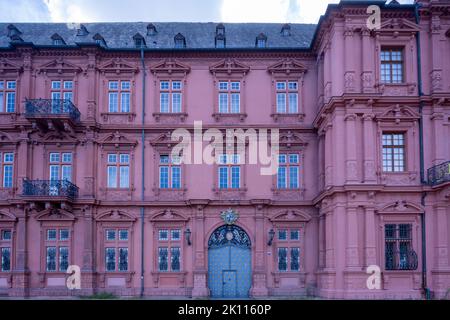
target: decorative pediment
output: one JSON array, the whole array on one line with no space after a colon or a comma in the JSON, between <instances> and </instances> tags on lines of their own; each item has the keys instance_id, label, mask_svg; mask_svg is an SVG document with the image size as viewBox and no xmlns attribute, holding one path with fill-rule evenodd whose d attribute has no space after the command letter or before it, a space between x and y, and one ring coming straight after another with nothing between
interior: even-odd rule
<instances>
[{"instance_id":1,"label":"decorative pediment","mask_svg":"<svg viewBox=\"0 0 450 320\"><path fill-rule=\"evenodd\" d=\"M272 222L308 222L312 218L309 214L296 210L285 210L273 215L275 216L269 219Z\"/></svg>"},{"instance_id":2,"label":"decorative pediment","mask_svg":"<svg viewBox=\"0 0 450 320\"><path fill-rule=\"evenodd\" d=\"M296 60L292 59L285 59L269 67L268 68L268 72L269 72L273 75L277 74L290 75L294 75L298 74L300 75L306 73L307 69L302 63Z\"/></svg>"},{"instance_id":3,"label":"decorative pediment","mask_svg":"<svg viewBox=\"0 0 450 320\"><path fill-rule=\"evenodd\" d=\"M170 149L181 142L181 139L180 141L172 140L171 137L171 133L169 132L165 133L163 133L159 135L155 138L151 140L150 139L150 144L155 147L158 148L166 148Z\"/></svg>"},{"instance_id":4,"label":"decorative pediment","mask_svg":"<svg viewBox=\"0 0 450 320\"><path fill-rule=\"evenodd\" d=\"M11 137L11 135L5 132L1 131L0 132L0 145L5 144L15 144L17 141Z\"/></svg>"},{"instance_id":5,"label":"decorative pediment","mask_svg":"<svg viewBox=\"0 0 450 320\"><path fill-rule=\"evenodd\" d=\"M385 21L381 23L380 28L373 31L376 33L415 33L419 31L420 31L420 27L416 24L406 19L400 18L393 18Z\"/></svg>"},{"instance_id":6,"label":"decorative pediment","mask_svg":"<svg viewBox=\"0 0 450 320\"><path fill-rule=\"evenodd\" d=\"M54 143L57 144L77 144L80 142L79 141L74 134L69 133L65 131L49 131L49 132L42 136L39 140L40 142L48 144Z\"/></svg>"},{"instance_id":7,"label":"decorative pediment","mask_svg":"<svg viewBox=\"0 0 450 320\"><path fill-rule=\"evenodd\" d=\"M184 64L176 60L171 59L167 59L163 61L156 64L151 67L150 68L151 72L155 74L162 73L170 75L173 74L183 74L185 75L190 72L190 66Z\"/></svg>"},{"instance_id":8,"label":"decorative pediment","mask_svg":"<svg viewBox=\"0 0 450 320\"><path fill-rule=\"evenodd\" d=\"M97 141L102 147L108 146L112 146L116 148L129 146L129 147L133 148L137 145L137 141L135 140L130 140L129 138L122 134L118 131L114 132L116 133L112 133L105 136Z\"/></svg>"},{"instance_id":9,"label":"decorative pediment","mask_svg":"<svg viewBox=\"0 0 450 320\"><path fill-rule=\"evenodd\" d=\"M0 74L13 73L18 74L22 72L23 68L23 67L17 64L16 64L8 59L4 58L0 58Z\"/></svg>"},{"instance_id":10,"label":"decorative pediment","mask_svg":"<svg viewBox=\"0 0 450 320\"><path fill-rule=\"evenodd\" d=\"M413 213L415 214L419 214L424 212L424 210L420 205L405 201L396 201L396 202L385 205L376 210L377 213L382 214L392 214L405 213L409 214Z\"/></svg>"},{"instance_id":11,"label":"decorative pediment","mask_svg":"<svg viewBox=\"0 0 450 320\"><path fill-rule=\"evenodd\" d=\"M189 220L190 219L186 216L178 212L169 209L165 209L167 210L160 211L152 215L150 219L151 222L185 222Z\"/></svg>"},{"instance_id":12,"label":"decorative pediment","mask_svg":"<svg viewBox=\"0 0 450 320\"><path fill-rule=\"evenodd\" d=\"M281 132L279 136L279 145L282 147L288 148L303 147L307 145L308 143L303 140L300 136L299 134L289 130L289 131L285 132Z\"/></svg>"},{"instance_id":13,"label":"decorative pediment","mask_svg":"<svg viewBox=\"0 0 450 320\"><path fill-rule=\"evenodd\" d=\"M401 106L397 104L397 105L391 107L381 114L376 116L377 121L392 121L398 123L402 121L415 121L420 119L420 115L417 113L411 108L407 106Z\"/></svg>"},{"instance_id":14,"label":"decorative pediment","mask_svg":"<svg viewBox=\"0 0 450 320\"><path fill-rule=\"evenodd\" d=\"M7 211L1 210L0 213L0 222L13 222L17 220L17 218L11 213Z\"/></svg>"},{"instance_id":15,"label":"decorative pediment","mask_svg":"<svg viewBox=\"0 0 450 320\"><path fill-rule=\"evenodd\" d=\"M44 210L40 212L35 216L36 220L41 221L73 221L76 219L73 213L67 211L62 209L53 208L49 208Z\"/></svg>"},{"instance_id":16,"label":"decorative pediment","mask_svg":"<svg viewBox=\"0 0 450 320\"><path fill-rule=\"evenodd\" d=\"M118 74L125 73L136 74L139 70L139 68L135 65L124 61L124 60L120 58L117 58L106 61L98 67L98 70L103 74L112 74L110 73Z\"/></svg>"},{"instance_id":17,"label":"decorative pediment","mask_svg":"<svg viewBox=\"0 0 450 320\"><path fill-rule=\"evenodd\" d=\"M242 74L242 76L244 76L249 72L250 68L250 67L234 59L230 58L222 60L221 61L211 66L210 67L210 72L214 74L214 75L221 74L225 74L229 75L234 74Z\"/></svg>"},{"instance_id":18,"label":"decorative pediment","mask_svg":"<svg viewBox=\"0 0 450 320\"><path fill-rule=\"evenodd\" d=\"M111 211L104 212L100 214L96 217L96 221L101 222L132 222L136 221L136 217L126 212L118 210L109 210Z\"/></svg>"},{"instance_id":19,"label":"decorative pediment","mask_svg":"<svg viewBox=\"0 0 450 320\"><path fill-rule=\"evenodd\" d=\"M50 73L65 74L63 73L70 74L74 74L78 73L82 71L82 68L76 65L66 61L62 58L60 58L49 62L37 68L38 73Z\"/></svg>"}]
</instances>

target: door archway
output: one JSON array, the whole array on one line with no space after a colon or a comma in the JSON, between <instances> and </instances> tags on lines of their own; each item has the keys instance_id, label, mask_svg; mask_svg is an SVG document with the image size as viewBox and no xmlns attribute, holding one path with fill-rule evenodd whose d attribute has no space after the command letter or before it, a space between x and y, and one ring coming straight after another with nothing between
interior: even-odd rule
<instances>
[{"instance_id":1,"label":"door archway","mask_svg":"<svg viewBox=\"0 0 450 320\"><path fill-rule=\"evenodd\" d=\"M249 292L251 285L251 242L247 233L241 227L234 225L223 225L216 229L211 235L208 242L208 285L211 292L211 297L222 298L244 298L249 296Z\"/></svg>"}]
</instances>

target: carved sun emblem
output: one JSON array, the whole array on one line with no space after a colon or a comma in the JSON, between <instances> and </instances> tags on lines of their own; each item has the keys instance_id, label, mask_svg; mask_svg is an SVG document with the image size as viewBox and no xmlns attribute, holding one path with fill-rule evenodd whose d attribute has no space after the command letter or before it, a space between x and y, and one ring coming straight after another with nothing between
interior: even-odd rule
<instances>
[{"instance_id":1,"label":"carved sun emblem","mask_svg":"<svg viewBox=\"0 0 450 320\"><path fill-rule=\"evenodd\" d=\"M233 211L231 208L226 210L221 213L221 217L224 221L226 224L230 225L234 224L237 220L239 216L237 212Z\"/></svg>"}]
</instances>

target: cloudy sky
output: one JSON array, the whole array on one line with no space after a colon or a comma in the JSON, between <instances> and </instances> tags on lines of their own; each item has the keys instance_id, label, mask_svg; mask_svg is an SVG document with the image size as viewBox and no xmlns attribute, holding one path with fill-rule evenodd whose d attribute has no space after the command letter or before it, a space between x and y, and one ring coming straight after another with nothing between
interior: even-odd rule
<instances>
[{"instance_id":1,"label":"cloudy sky","mask_svg":"<svg viewBox=\"0 0 450 320\"><path fill-rule=\"evenodd\" d=\"M338 0L0 0L0 22L76 22L129 21L145 21L166 22L170 21L189 22L195 21L202 22L267 22L316 23L321 15L325 12L327 4L340 2ZM414 0L400 0L404 3L412 3Z\"/></svg>"}]
</instances>

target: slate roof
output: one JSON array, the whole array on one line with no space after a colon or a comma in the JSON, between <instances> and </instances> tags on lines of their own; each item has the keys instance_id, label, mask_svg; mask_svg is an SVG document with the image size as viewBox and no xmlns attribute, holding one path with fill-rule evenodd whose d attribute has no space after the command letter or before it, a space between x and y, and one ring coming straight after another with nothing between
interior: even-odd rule
<instances>
[{"instance_id":1,"label":"slate roof","mask_svg":"<svg viewBox=\"0 0 450 320\"><path fill-rule=\"evenodd\" d=\"M108 48L113 49L130 49L136 47L133 38L138 33L144 37L147 49L174 49L174 36L180 33L185 37L187 49L215 49L216 23L211 22L205 23L189 23L173 22L153 23L157 31L156 35L147 35L147 28L149 22L115 22L111 23L83 23L89 34L76 35L79 25L63 23L12 23L20 32L19 36L25 42L30 42L38 46L52 46L52 37L56 34L62 37L66 45L76 45L76 43L95 43L93 37L97 34L101 35L104 39ZM256 37L262 33L267 36L266 48L309 48L316 29L316 24L290 24L290 36L283 35L281 31L283 24L279 23L224 23L225 28L226 48L237 49L244 49L255 48ZM12 39L8 36L8 27L11 23L0 23L0 48L9 47Z\"/></svg>"}]
</instances>

